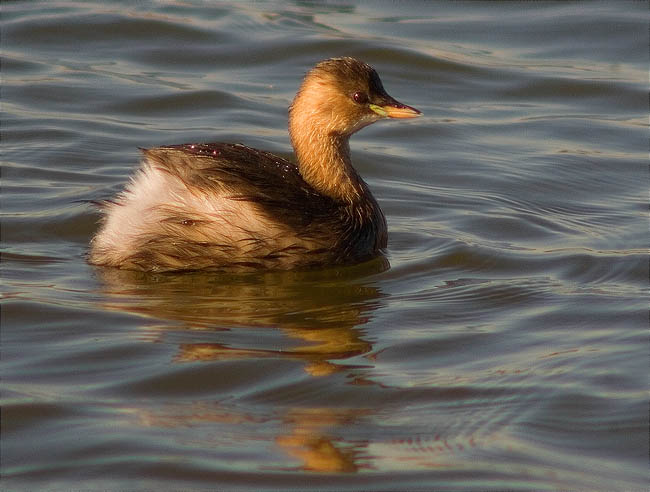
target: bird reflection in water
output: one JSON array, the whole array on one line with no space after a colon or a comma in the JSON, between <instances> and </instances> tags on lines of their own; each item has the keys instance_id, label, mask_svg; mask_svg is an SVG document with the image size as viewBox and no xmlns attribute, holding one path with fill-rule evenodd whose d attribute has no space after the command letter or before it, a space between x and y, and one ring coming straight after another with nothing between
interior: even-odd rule
<instances>
[{"instance_id":1,"label":"bird reflection in water","mask_svg":"<svg viewBox=\"0 0 650 492\"><path fill-rule=\"evenodd\" d=\"M307 471L328 472L356 472L362 468L369 468L366 449L368 441L344 441L339 437L333 437L341 432L341 428L352 424L359 419L372 413L369 409L356 409L308 408L306 409L293 409L286 415L285 420L290 430L286 435L279 436L276 441L288 454L302 462L302 469Z\"/></svg>"},{"instance_id":2,"label":"bird reflection in water","mask_svg":"<svg viewBox=\"0 0 650 492\"><path fill-rule=\"evenodd\" d=\"M213 332L252 329L273 329L277 335L271 346L260 346L260 340L252 337L246 339L246 346L233 346L225 334L223 342L180 342L174 362L204 361L230 359L282 358L306 361L305 371L314 376L330 374L340 367L330 361L343 360L370 352L372 347L363 337L359 327L367 322L382 296L378 289L369 282L359 281L359 273L366 275L383 271L388 265L383 257L357 267L323 272L276 272L259 275L219 276L197 273L155 275L107 268L98 270L109 298L103 305L109 309L140 314L161 321L155 330L148 324L148 336L162 340L167 332L172 330L178 335L178 330L205 330ZM278 337L283 346L277 350Z\"/></svg>"},{"instance_id":3,"label":"bird reflection in water","mask_svg":"<svg viewBox=\"0 0 650 492\"><path fill-rule=\"evenodd\" d=\"M174 274L154 275L114 269L98 269L107 297L105 308L147 316L148 321L144 324L145 340L164 342L170 335L179 340L177 352L170 363L209 362L225 360L249 360L254 363L263 357L304 362L304 371L311 377L318 378L348 370L354 377L346 379L346 384L366 384L358 364L344 364L345 359L367 354L372 350L372 344L364 338L362 327L369 320L381 301L382 293L363 277L385 270L387 263L381 258L361 266L325 272L279 272L248 276L219 276L203 274ZM364 466L364 443L342 440L340 428L372 412L366 408L291 408L274 417L282 421L272 439L287 455L299 460L301 469L324 472L355 472ZM193 425L242 425L253 422L257 425L265 425L252 416L225 409L218 404L199 403L183 407L175 406L167 411L137 409L141 425L169 427ZM241 346L231 343L227 335L249 330L270 329L272 342L260 341L258 337L236 337ZM198 330L208 332L212 341L219 332L223 334L223 342L194 342ZM182 331L187 331L189 341L183 341Z\"/></svg>"}]
</instances>

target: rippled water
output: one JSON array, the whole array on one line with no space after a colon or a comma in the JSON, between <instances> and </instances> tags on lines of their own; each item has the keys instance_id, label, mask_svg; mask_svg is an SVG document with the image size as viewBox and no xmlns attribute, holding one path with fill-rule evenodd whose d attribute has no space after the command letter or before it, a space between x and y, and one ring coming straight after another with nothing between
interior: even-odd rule
<instances>
[{"instance_id":1,"label":"rippled water","mask_svg":"<svg viewBox=\"0 0 650 492\"><path fill-rule=\"evenodd\" d=\"M203 3L167 2L4 2L2 10L2 473L4 490L330 489L341 490L646 490L648 478L648 19L647 2L538 3L308 2ZM376 66L390 95L425 112L417 121L379 123L352 137L353 158L386 213L389 229L388 267L380 261L337 270L240 275L186 274L146 275L89 267L84 258L99 215L86 201L109 197L120 190L138 162L138 147L197 141L235 141L290 156L285 111L305 71L323 57L353 55Z\"/></svg>"}]
</instances>

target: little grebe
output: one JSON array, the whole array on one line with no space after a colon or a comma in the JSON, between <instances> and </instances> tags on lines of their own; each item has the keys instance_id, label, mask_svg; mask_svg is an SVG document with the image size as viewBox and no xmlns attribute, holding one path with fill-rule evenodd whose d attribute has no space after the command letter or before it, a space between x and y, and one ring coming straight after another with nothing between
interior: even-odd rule
<instances>
[{"instance_id":1,"label":"little grebe","mask_svg":"<svg viewBox=\"0 0 650 492\"><path fill-rule=\"evenodd\" d=\"M370 66L353 58L336 58L322 61L307 74L289 109L289 133L296 155L297 165L275 155L238 144L215 143L173 145L144 150L142 167L116 199L99 202L104 214L102 226L91 242L89 260L92 264L147 271L197 270L286 269L357 263L377 256L387 243L387 228L384 216L366 184L352 167L348 140L353 133L382 118L412 118L421 114L418 110L400 103L387 94L376 71Z\"/></svg>"}]
</instances>

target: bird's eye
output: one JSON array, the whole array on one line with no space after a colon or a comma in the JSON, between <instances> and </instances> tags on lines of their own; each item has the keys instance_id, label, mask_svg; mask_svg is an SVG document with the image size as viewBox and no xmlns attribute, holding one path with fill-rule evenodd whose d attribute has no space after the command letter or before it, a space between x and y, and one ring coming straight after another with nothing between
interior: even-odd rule
<instances>
[{"instance_id":1,"label":"bird's eye","mask_svg":"<svg viewBox=\"0 0 650 492\"><path fill-rule=\"evenodd\" d=\"M368 97L366 93L359 91L358 91L354 93L352 97L355 102L359 104L364 104L368 102Z\"/></svg>"}]
</instances>

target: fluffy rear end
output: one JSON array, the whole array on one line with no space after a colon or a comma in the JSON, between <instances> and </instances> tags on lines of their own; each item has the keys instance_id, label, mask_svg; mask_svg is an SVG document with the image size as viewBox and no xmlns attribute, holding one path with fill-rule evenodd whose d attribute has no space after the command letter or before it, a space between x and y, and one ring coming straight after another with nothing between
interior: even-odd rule
<instances>
[{"instance_id":1,"label":"fluffy rear end","mask_svg":"<svg viewBox=\"0 0 650 492\"><path fill-rule=\"evenodd\" d=\"M247 244L255 244L258 239L254 229L261 229L255 218L260 216L249 204L236 203L224 196L203 193L178 177L157 166L149 159L145 159L141 168L117 199L103 204L104 216L102 226L92 241L88 260L93 264L131 269L157 271L206 268L235 260L239 250ZM232 227L236 223L245 223L254 230L248 230L238 226Z\"/></svg>"},{"instance_id":2,"label":"fluffy rear end","mask_svg":"<svg viewBox=\"0 0 650 492\"><path fill-rule=\"evenodd\" d=\"M213 269L289 269L300 263L310 264L314 255L310 253L315 247L312 241L297 238L291 227L275 220L258 204L253 201L242 200L237 191L222 184L205 188L206 173L198 175L187 166L182 166L183 173L167 166L157 157L155 152L146 152L143 165L116 200L107 202L103 206L104 218L100 229L92 241L89 256L90 263L127 269L157 271Z\"/></svg>"}]
</instances>

